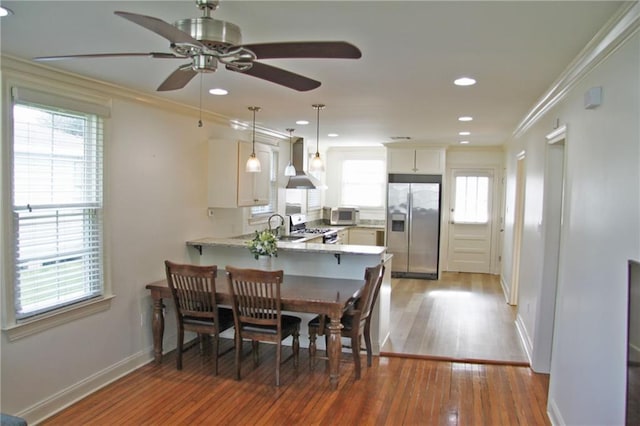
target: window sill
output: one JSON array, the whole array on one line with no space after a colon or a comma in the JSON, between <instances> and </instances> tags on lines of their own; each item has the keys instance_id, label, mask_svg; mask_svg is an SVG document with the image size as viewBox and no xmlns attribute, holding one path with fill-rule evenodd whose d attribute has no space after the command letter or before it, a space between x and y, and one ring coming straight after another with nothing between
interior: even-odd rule
<instances>
[{"instance_id":1,"label":"window sill","mask_svg":"<svg viewBox=\"0 0 640 426\"><path fill-rule=\"evenodd\" d=\"M75 305L47 314L19 323L10 324L3 327L3 331L7 336L9 341L15 341L61 325L85 317L110 309L112 299L116 296L112 295L106 295L99 299L88 301Z\"/></svg>"}]
</instances>

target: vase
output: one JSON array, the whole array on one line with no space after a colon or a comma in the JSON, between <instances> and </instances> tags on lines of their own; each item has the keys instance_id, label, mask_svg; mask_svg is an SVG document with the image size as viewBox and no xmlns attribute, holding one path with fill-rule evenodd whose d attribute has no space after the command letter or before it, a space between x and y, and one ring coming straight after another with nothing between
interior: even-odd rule
<instances>
[{"instance_id":1,"label":"vase","mask_svg":"<svg viewBox=\"0 0 640 426\"><path fill-rule=\"evenodd\" d=\"M259 269L266 270L270 271L272 268L272 257L267 255L259 255L258 257Z\"/></svg>"}]
</instances>

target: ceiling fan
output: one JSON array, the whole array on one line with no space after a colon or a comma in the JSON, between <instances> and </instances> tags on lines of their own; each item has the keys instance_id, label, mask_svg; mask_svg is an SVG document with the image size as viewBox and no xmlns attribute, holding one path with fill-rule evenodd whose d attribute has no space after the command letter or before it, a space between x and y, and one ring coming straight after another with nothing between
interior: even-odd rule
<instances>
[{"instance_id":1,"label":"ceiling fan","mask_svg":"<svg viewBox=\"0 0 640 426\"><path fill-rule=\"evenodd\" d=\"M352 44L342 41L281 42L254 44L242 44L241 30L237 25L212 18L210 13L218 8L219 0L196 0L196 5L204 12L202 17L178 20L172 25L158 18L122 11L115 11L116 15L135 23L169 40L172 53L157 52L143 53L106 53L37 57L35 61L49 61L69 59L145 56L163 59L188 59L192 61L178 67L156 90L167 91L181 89L199 73L215 72L219 62L225 65L226 69L266 80L299 91L308 91L321 86L320 82L298 74L256 61L261 59L296 58L331 58L356 59L361 57L361 51Z\"/></svg>"}]
</instances>

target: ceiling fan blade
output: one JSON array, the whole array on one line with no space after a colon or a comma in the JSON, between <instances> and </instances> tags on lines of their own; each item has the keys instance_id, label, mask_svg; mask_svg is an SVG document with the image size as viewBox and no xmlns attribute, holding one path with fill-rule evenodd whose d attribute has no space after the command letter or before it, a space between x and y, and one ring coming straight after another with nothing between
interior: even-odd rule
<instances>
[{"instance_id":1,"label":"ceiling fan blade","mask_svg":"<svg viewBox=\"0 0 640 426\"><path fill-rule=\"evenodd\" d=\"M247 44L240 46L246 48L255 53L258 59L287 58L334 58L357 59L362 56L361 51L355 46L347 42L339 41L331 41L327 42L319 41L312 41L310 42L287 42L269 43Z\"/></svg>"},{"instance_id":2,"label":"ceiling fan blade","mask_svg":"<svg viewBox=\"0 0 640 426\"><path fill-rule=\"evenodd\" d=\"M172 53L156 52L151 52L149 53L113 53L91 54L68 55L37 57L33 58L34 61L51 61L71 59L96 58L128 57L148 57L164 59L183 59L185 58Z\"/></svg>"},{"instance_id":3,"label":"ceiling fan blade","mask_svg":"<svg viewBox=\"0 0 640 426\"><path fill-rule=\"evenodd\" d=\"M175 90L183 88L186 84L190 82L192 78L196 76L198 72L192 69L191 64L185 64L174 71L157 89L157 91L168 91Z\"/></svg>"},{"instance_id":4,"label":"ceiling fan blade","mask_svg":"<svg viewBox=\"0 0 640 426\"><path fill-rule=\"evenodd\" d=\"M286 70L257 62L253 62L252 67L245 71L241 71L234 69L227 65L227 69L256 77L299 91L308 91L316 88L320 86L320 82Z\"/></svg>"},{"instance_id":5,"label":"ceiling fan blade","mask_svg":"<svg viewBox=\"0 0 640 426\"><path fill-rule=\"evenodd\" d=\"M172 43L186 43L201 47L204 47L200 42L189 35L170 24L158 18L133 13L120 11L115 11L114 13L119 16L135 23L167 39Z\"/></svg>"}]
</instances>

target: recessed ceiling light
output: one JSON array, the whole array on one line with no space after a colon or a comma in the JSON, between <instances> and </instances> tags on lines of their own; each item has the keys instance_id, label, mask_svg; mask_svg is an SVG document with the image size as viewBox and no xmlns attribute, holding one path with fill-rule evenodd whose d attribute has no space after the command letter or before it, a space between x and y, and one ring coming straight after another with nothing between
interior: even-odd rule
<instances>
[{"instance_id":1,"label":"recessed ceiling light","mask_svg":"<svg viewBox=\"0 0 640 426\"><path fill-rule=\"evenodd\" d=\"M296 121L296 124L301 125L308 125L309 123L309 121L305 120L300 120Z\"/></svg>"},{"instance_id":2,"label":"recessed ceiling light","mask_svg":"<svg viewBox=\"0 0 640 426\"><path fill-rule=\"evenodd\" d=\"M458 86L470 86L476 84L476 80L472 78L466 77L462 77L455 80L454 79L454 84Z\"/></svg>"},{"instance_id":3,"label":"recessed ceiling light","mask_svg":"<svg viewBox=\"0 0 640 426\"><path fill-rule=\"evenodd\" d=\"M462 136L467 136L471 134L470 132L466 131L463 131L459 132L459 135Z\"/></svg>"},{"instance_id":4,"label":"recessed ceiling light","mask_svg":"<svg viewBox=\"0 0 640 426\"><path fill-rule=\"evenodd\" d=\"M12 15L13 13L11 10L2 6L0 6L0 17L9 16L7 15Z\"/></svg>"},{"instance_id":5,"label":"recessed ceiling light","mask_svg":"<svg viewBox=\"0 0 640 426\"><path fill-rule=\"evenodd\" d=\"M209 92L210 94L215 95L221 96L229 94L228 93L228 91L224 89L220 88L213 88L215 89L210 89Z\"/></svg>"},{"instance_id":6,"label":"recessed ceiling light","mask_svg":"<svg viewBox=\"0 0 640 426\"><path fill-rule=\"evenodd\" d=\"M473 117L469 116L462 116L457 119L460 121L464 121L462 122L471 121L473 120Z\"/></svg>"},{"instance_id":7,"label":"recessed ceiling light","mask_svg":"<svg viewBox=\"0 0 640 426\"><path fill-rule=\"evenodd\" d=\"M337 137L340 135L336 133L330 133L326 136L331 137Z\"/></svg>"},{"instance_id":8,"label":"recessed ceiling light","mask_svg":"<svg viewBox=\"0 0 640 426\"><path fill-rule=\"evenodd\" d=\"M464 141L460 141L460 144L469 144L469 141L467 140L462 140Z\"/></svg>"}]
</instances>

